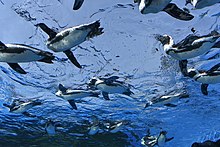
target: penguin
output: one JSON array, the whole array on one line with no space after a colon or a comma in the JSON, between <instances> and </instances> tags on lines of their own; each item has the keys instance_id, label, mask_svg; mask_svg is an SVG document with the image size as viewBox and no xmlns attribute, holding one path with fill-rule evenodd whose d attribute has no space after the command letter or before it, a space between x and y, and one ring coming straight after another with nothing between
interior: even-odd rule
<instances>
[{"instance_id":1,"label":"penguin","mask_svg":"<svg viewBox=\"0 0 220 147\"><path fill-rule=\"evenodd\" d=\"M82 5L84 1L85 0L75 0L73 7L73 10L78 10Z\"/></svg>"},{"instance_id":2,"label":"penguin","mask_svg":"<svg viewBox=\"0 0 220 147\"><path fill-rule=\"evenodd\" d=\"M196 9L201 9L205 7L207 7L213 5L217 3L220 3L220 0L186 0L186 4L185 5L189 4L194 5L192 6Z\"/></svg>"},{"instance_id":3,"label":"penguin","mask_svg":"<svg viewBox=\"0 0 220 147\"><path fill-rule=\"evenodd\" d=\"M199 36L192 34L189 35L184 39L178 43L174 45L174 41L171 36L167 35L156 35L155 38L162 43L164 50L166 53L175 59L179 60L179 66L181 71L184 76L188 76L187 69L187 59L193 58L197 56L201 55L207 52L216 44L216 40L220 37L220 35L217 31L213 31L207 35Z\"/></svg>"},{"instance_id":4,"label":"penguin","mask_svg":"<svg viewBox=\"0 0 220 147\"><path fill-rule=\"evenodd\" d=\"M188 21L193 19L194 17L194 16L177 7L177 5L173 3L169 3L173 0L134 0L134 3L138 3L139 5L139 11L143 14L153 13L157 13L161 11L164 11L173 17L180 20Z\"/></svg>"},{"instance_id":5,"label":"penguin","mask_svg":"<svg viewBox=\"0 0 220 147\"><path fill-rule=\"evenodd\" d=\"M37 24L36 26L41 28L49 37L46 44L48 48L54 51L55 52L64 52L69 59L76 67L81 68L83 68L82 67L76 59L71 50L71 48L72 48L82 43L88 39L92 38L99 35L103 34L103 28L100 28L100 21L98 20L99 21L92 22L88 24L85 24L68 28L58 33L55 31L49 28L46 24L42 23Z\"/></svg>"},{"instance_id":6,"label":"penguin","mask_svg":"<svg viewBox=\"0 0 220 147\"><path fill-rule=\"evenodd\" d=\"M158 96L151 99L150 102L149 102L145 105L145 109L146 108L150 106L159 105L164 105L170 107L176 107L177 105L171 103L178 100L182 98L188 98L189 96L189 94L185 91L183 92L174 94L170 94L171 92L167 95L163 95L158 97Z\"/></svg>"},{"instance_id":7,"label":"penguin","mask_svg":"<svg viewBox=\"0 0 220 147\"><path fill-rule=\"evenodd\" d=\"M170 141L175 137L167 138L166 136L167 132L165 131L161 131L159 135L157 136L152 136L150 135L150 131L148 128L147 133L148 134L141 139L141 144L148 147L152 147L156 146L160 147L164 146L166 142Z\"/></svg>"},{"instance_id":8,"label":"penguin","mask_svg":"<svg viewBox=\"0 0 220 147\"><path fill-rule=\"evenodd\" d=\"M26 101L17 100L17 99L13 101L11 105L5 104L5 103L3 104L4 106L9 108L10 109L9 113L10 112L18 114L23 114L27 116L33 117L32 115L27 112L27 110L28 110L35 106L40 105L43 103L38 100L33 100L25 102Z\"/></svg>"},{"instance_id":9,"label":"penguin","mask_svg":"<svg viewBox=\"0 0 220 147\"><path fill-rule=\"evenodd\" d=\"M68 89L61 84L59 84L58 89L58 90L55 95L64 99L67 100L72 107L73 109L77 110L77 107L75 103L76 100L86 97L99 97L99 92L94 91L90 90L76 89Z\"/></svg>"},{"instance_id":10,"label":"penguin","mask_svg":"<svg viewBox=\"0 0 220 147\"><path fill-rule=\"evenodd\" d=\"M55 56L52 53L44 51L41 50L27 45L21 44L5 44L0 41L0 62L6 62L12 69L21 74L26 74L26 72L22 69L18 63L22 63L36 61L47 63L53 63L52 60L54 60Z\"/></svg>"},{"instance_id":11,"label":"penguin","mask_svg":"<svg viewBox=\"0 0 220 147\"><path fill-rule=\"evenodd\" d=\"M208 89L207 91L209 84L213 84L220 83L220 71L219 66L220 68L220 63L219 63L215 65L208 70L198 70L191 68L192 69L188 69L188 73L189 77L194 79L196 81L202 83L201 86L201 91L204 95L208 95Z\"/></svg>"},{"instance_id":12,"label":"penguin","mask_svg":"<svg viewBox=\"0 0 220 147\"><path fill-rule=\"evenodd\" d=\"M127 122L125 121L118 121L116 122L110 122L105 124L105 126L108 132L112 133L116 133L120 131L122 128L122 126L123 128L126 123L127 125Z\"/></svg>"},{"instance_id":13,"label":"penguin","mask_svg":"<svg viewBox=\"0 0 220 147\"><path fill-rule=\"evenodd\" d=\"M50 136L52 136L56 135L56 129L57 127L61 127L61 124L57 122L55 122L50 119L48 120L47 121L45 125L45 129L46 133Z\"/></svg>"},{"instance_id":14,"label":"penguin","mask_svg":"<svg viewBox=\"0 0 220 147\"><path fill-rule=\"evenodd\" d=\"M98 133L100 129L100 123L97 117L96 116L92 116L92 122L90 127L88 127L88 135L94 135Z\"/></svg>"},{"instance_id":15,"label":"penguin","mask_svg":"<svg viewBox=\"0 0 220 147\"><path fill-rule=\"evenodd\" d=\"M206 140L205 142L201 143L194 142L191 147L219 147L220 145L220 139L216 141Z\"/></svg>"},{"instance_id":16,"label":"penguin","mask_svg":"<svg viewBox=\"0 0 220 147\"><path fill-rule=\"evenodd\" d=\"M129 96L132 94L135 94L130 90L129 86L126 86L124 82L118 81L119 77L117 76L112 76L108 78L101 78L95 77L90 80L88 84L89 86L89 88L93 88L97 89L101 91L104 99L106 100L110 100L108 95L109 93L112 94L116 93L121 94L123 94Z\"/></svg>"}]
</instances>

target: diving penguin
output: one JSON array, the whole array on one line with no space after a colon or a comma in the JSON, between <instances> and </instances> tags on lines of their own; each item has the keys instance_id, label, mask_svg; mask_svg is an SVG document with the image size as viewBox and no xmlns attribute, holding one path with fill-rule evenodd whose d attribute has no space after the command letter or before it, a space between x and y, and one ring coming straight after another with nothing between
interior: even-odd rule
<instances>
[{"instance_id":1,"label":"diving penguin","mask_svg":"<svg viewBox=\"0 0 220 147\"><path fill-rule=\"evenodd\" d=\"M185 5L189 4L189 3L194 6L195 9L201 9L205 7L207 7L213 5L217 3L220 3L220 0L186 0L186 4Z\"/></svg>"},{"instance_id":2,"label":"diving penguin","mask_svg":"<svg viewBox=\"0 0 220 147\"><path fill-rule=\"evenodd\" d=\"M188 76L187 69L187 59L193 58L197 56L201 55L207 52L214 46L216 46L216 41L219 37L220 39L220 35L217 31L213 31L207 35L199 36L192 34L189 35L184 39L178 43L174 45L174 41L171 36L167 35L156 35L156 39L162 43L165 53L171 56L175 59L179 60L179 64L180 68L181 71L184 76Z\"/></svg>"},{"instance_id":3,"label":"diving penguin","mask_svg":"<svg viewBox=\"0 0 220 147\"><path fill-rule=\"evenodd\" d=\"M82 5L84 1L85 0L75 0L73 7L73 10L78 10Z\"/></svg>"},{"instance_id":4,"label":"diving penguin","mask_svg":"<svg viewBox=\"0 0 220 147\"><path fill-rule=\"evenodd\" d=\"M69 59L76 67L81 68L82 68L80 64L78 62L70 49L80 44L88 39L89 39L102 34L103 32L103 28L100 28L100 21L98 20L99 21L92 22L88 24L85 24L68 28L58 33L55 31L49 28L46 24L42 23L37 24L36 26L39 26L44 32L48 34L49 38L46 43L47 47L55 52L64 52Z\"/></svg>"},{"instance_id":5,"label":"diving penguin","mask_svg":"<svg viewBox=\"0 0 220 147\"><path fill-rule=\"evenodd\" d=\"M90 88L94 88L99 90L101 91L103 96L105 100L110 100L108 95L109 93L111 94L115 93L122 94L129 96L134 93L130 90L129 86L125 85L125 83L121 81L118 81L119 77L117 76L112 76L108 78L101 78L95 77L90 80L88 84Z\"/></svg>"},{"instance_id":6,"label":"diving penguin","mask_svg":"<svg viewBox=\"0 0 220 147\"><path fill-rule=\"evenodd\" d=\"M167 138L166 136L167 132L165 131L161 131L159 135L157 136L152 136L150 135L150 131L148 128L146 136L144 136L141 140L141 144L148 147L152 147L156 146L160 147L164 146L166 142L170 141L175 137Z\"/></svg>"},{"instance_id":7,"label":"diving penguin","mask_svg":"<svg viewBox=\"0 0 220 147\"><path fill-rule=\"evenodd\" d=\"M98 97L99 95L99 93L95 91L90 90L76 89L68 89L61 84L59 84L58 89L57 93L56 91L56 96L60 97L68 101L70 105L71 105L73 109L77 110L77 105L76 107L75 101L82 99L80 98L89 97Z\"/></svg>"},{"instance_id":8,"label":"diving penguin","mask_svg":"<svg viewBox=\"0 0 220 147\"><path fill-rule=\"evenodd\" d=\"M9 108L10 110L10 112L18 114L23 114L27 116L33 117L34 116L30 114L26 111L28 110L35 106L43 104L42 103L42 102L38 100L36 100L24 101L15 99L12 103L12 104L9 105L5 103L3 104L4 106Z\"/></svg>"},{"instance_id":9,"label":"diving penguin","mask_svg":"<svg viewBox=\"0 0 220 147\"><path fill-rule=\"evenodd\" d=\"M215 65L208 70L198 70L191 68L193 69L188 69L188 73L189 77L194 79L196 81L202 83L201 86L201 91L204 95L208 95L208 91L207 89L209 84L213 84L220 83L220 71L219 66L220 68L220 63L219 63Z\"/></svg>"},{"instance_id":10,"label":"diving penguin","mask_svg":"<svg viewBox=\"0 0 220 147\"><path fill-rule=\"evenodd\" d=\"M177 5L173 3L169 3L173 0L134 0L135 3L138 3L139 7L139 11L143 14L153 13L157 13L161 11L164 11L173 17L177 19L182 20L188 21L193 19L194 17L194 16L184 11L177 7Z\"/></svg>"},{"instance_id":11,"label":"diving penguin","mask_svg":"<svg viewBox=\"0 0 220 147\"><path fill-rule=\"evenodd\" d=\"M0 40L0 62L6 62L11 68L17 72L22 74L26 74L26 72L22 69L18 63L22 63L36 61L48 63L54 63L51 61L55 58L52 53L44 51L41 50L27 45L21 44L3 44Z\"/></svg>"}]
</instances>

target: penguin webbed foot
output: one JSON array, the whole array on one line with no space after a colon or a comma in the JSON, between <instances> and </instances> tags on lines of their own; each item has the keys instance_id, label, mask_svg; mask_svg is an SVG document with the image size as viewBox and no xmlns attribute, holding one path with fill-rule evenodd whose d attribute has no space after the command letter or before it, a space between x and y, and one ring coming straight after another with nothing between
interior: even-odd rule
<instances>
[{"instance_id":1,"label":"penguin webbed foot","mask_svg":"<svg viewBox=\"0 0 220 147\"><path fill-rule=\"evenodd\" d=\"M82 67L77 60L73 54L71 50L68 50L64 51L64 52L68 58L76 67L81 68L82 68Z\"/></svg>"},{"instance_id":2,"label":"penguin webbed foot","mask_svg":"<svg viewBox=\"0 0 220 147\"><path fill-rule=\"evenodd\" d=\"M73 7L73 10L78 10L82 5L84 1L85 0L75 0Z\"/></svg>"},{"instance_id":3,"label":"penguin webbed foot","mask_svg":"<svg viewBox=\"0 0 220 147\"><path fill-rule=\"evenodd\" d=\"M202 84L201 87L201 91L204 95L208 95L208 89L207 91L208 85L209 84Z\"/></svg>"},{"instance_id":4,"label":"penguin webbed foot","mask_svg":"<svg viewBox=\"0 0 220 147\"><path fill-rule=\"evenodd\" d=\"M188 21L193 19L194 17L194 16L177 7L177 5L173 3L170 3L162 10L166 12L173 17L180 20Z\"/></svg>"},{"instance_id":5,"label":"penguin webbed foot","mask_svg":"<svg viewBox=\"0 0 220 147\"><path fill-rule=\"evenodd\" d=\"M12 69L21 74L27 74L27 72L25 72L25 69L24 71L18 63L7 63Z\"/></svg>"}]
</instances>

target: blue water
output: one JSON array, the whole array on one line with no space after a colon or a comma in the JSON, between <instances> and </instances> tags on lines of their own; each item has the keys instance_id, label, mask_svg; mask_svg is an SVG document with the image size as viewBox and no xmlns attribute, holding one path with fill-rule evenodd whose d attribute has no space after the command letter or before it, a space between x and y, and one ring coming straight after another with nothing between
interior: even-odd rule
<instances>
[{"instance_id":1,"label":"blue water","mask_svg":"<svg viewBox=\"0 0 220 147\"><path fill-rule=\"evenodd\" d=\"M68 61L56 61L52 65L41 63L25 63L20 65L29 73L25 75L21 75L10 69L6 63L0 63L0 146L110 146L119 147L130 146L141 147L141 138L146 134L146 130L150 128L152 134L158 134L161 129L166 130L169 137L175 138L166 144L167 147L189 147L195 141L201 142L208 139L215 140L220 139L220 95L219 84L209 85L209 96L202 95L200 91L200 84L182 76L178 67L178 62L168 56L163 52L162 47L154 38L154 34L167 34L172 35L176 42L182 39L189 34L193 26L200 35L209 33L213 29L219 29L219 4L200 10L190 10L195 17L192 21L186 22L177 20L162 12L157 14L141 15L138 10L136 5L128 5L131 0L123 2L119 0L105 1L100 0L86 1L81 9L77 11L72 11L72 0L67 1L45 0L25 0L7 1L2 0L4 5L0 3L0 41L7 43L25 43L49 51L45 45L47 37L40 29L36 29L35 24L43 22L59 30L72 26L90 22L99 19L104 30L104 34L82 44L73 51L79 62L83 65L83 69L79 70ZM105 101L102 97L96 98L88 97L77 103L78 110L72 110L67 101L55 96L59 82L70 88L85 87L85 83L93 76L117 75L127 83L131 84L134 95L127 97L119 95L110 95L110 101ZM37 116L33 118L18 114L10 113L8 109L1 104L10 103L17 98L22 99L39 99L44 103L27 111ZM155 96L164 95L170 91L180 92L188 91L189 98L179 100L175 103L177 107L154 106L144 109L146 102ZM93 116L97 117L101 123L109 121L126 121L128 122L118 133L101 132L95 135L88 135L88 128L92 121ZM45 131L45 124L48 119L61 123L55 136L48 136ZM189 61L189 66L196 66L202 58L198 57ZM60 58L65 58L63 53L54 53ZM175 1L180 7L184 7L184 2ZM119 3L125 6L118 5Z\"/></svg>"}]
</instances>

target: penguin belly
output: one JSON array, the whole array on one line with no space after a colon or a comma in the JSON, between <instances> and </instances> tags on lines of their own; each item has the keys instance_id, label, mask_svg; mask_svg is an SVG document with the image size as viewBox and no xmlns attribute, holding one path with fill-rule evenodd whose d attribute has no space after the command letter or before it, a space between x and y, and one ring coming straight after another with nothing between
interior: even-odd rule
<instances>
[{"instance_id":1,"label":"penguin belly","mask_svg":"<svg viewBox=\"0 0 220 147\"><path fill-rule=\"evenodd\" d=\"M119 85L115 86L111 86L104 84L98 84L97 87L99 90L109 93L117 93L121 94L125 92L126 91L128 90L124 87Z\"/></svg>"}]
</instances>

